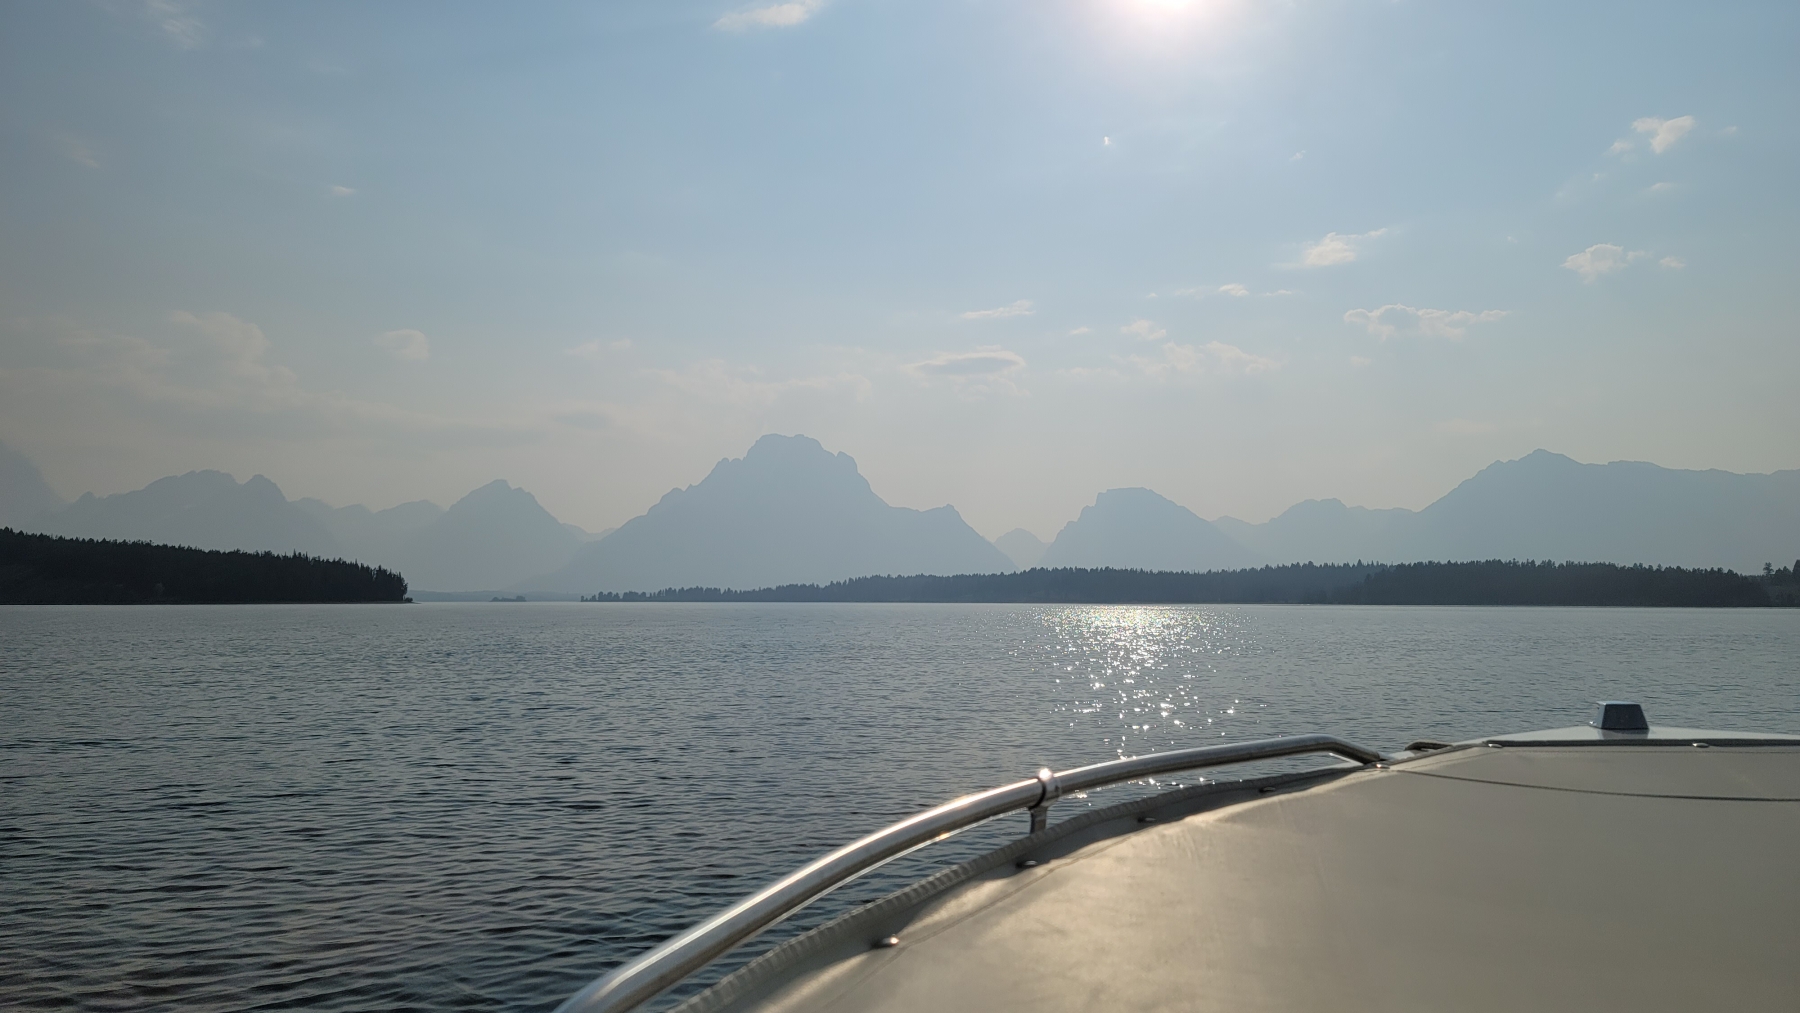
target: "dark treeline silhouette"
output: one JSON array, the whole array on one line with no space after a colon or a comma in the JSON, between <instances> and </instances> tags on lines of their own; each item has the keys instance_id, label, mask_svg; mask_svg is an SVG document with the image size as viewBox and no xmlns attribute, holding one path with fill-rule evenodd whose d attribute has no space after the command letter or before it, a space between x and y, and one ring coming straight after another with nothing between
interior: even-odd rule
<instances>
[{"instance_id":1,"label":"dark treeline silhouette","mask_svg":"<svg viewBox=\"0 0 1800 1013\"><path fill-rule=\"evenodd\" d=\"M1564 563L1490 560L1479 562L1398 564L1334 595L1334 602L1358 604L1424 605L1520 605L1758 607L1773 604L1761 580L1721 569L1697 569L1568 562Z\"/></svg>"},{"instance_id":2,"label":"dark treeline silhouette","mask_svg":"<svg viewBox=\"0 0 1800 1013\"><path fill-rule=\"evenodd\" d=\"M389 602L406 600L407 582L399 573L357 563L267 552L213 551L148 543L66 538L17 532L0 527L0 602L15 604L244 603L307 602Z\"/></svg>"},{"instance_id":3,"label":"dark treeline silhouette","mask_svg":"<svg viewBox=\"0 0 1800 1013\"><path fill-rule=\"evenodd\" d=\"M1603 564L1489 560L1455 563L1292 565L1200 573L1110 569L1057 568L988 575L863 577L824 585L797 584L743 591L696 587L647 592L604 592L581 599L590 602L870 602L1139 604L1241 603L1438 605L1548 605L1750 607L1788 604L1768 581L1727 571Z\"/></svg>"},{"instance_id":4,"label":"dark treeline silhouette","mask_svg":"<svg viewBox=\"0 0 1800 1013\"><path fill-rule=\"evenodd\" d=\"M944 576L871 576L818 585L800 584L741 591L694 587L650 592L599 593L583 601L919 602L956 603L1324 603L1331 593L1382 569L1376 564L1304 564L1203 573L1101 568L1038 568L1014 573Z\"/></svg>"}]
</instances>

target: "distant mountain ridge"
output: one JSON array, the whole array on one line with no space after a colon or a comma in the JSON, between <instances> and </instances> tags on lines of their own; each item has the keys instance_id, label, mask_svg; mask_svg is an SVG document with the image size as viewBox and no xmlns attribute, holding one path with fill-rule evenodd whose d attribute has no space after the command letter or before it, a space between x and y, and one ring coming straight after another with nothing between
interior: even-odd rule
<instances>
[{"instance_id":1,"label":"distant mountain ridge","mask_svg":"<svg viewBox=\"0 0 1800 1013\"><path fill-rule=\"evenodd\" d=\"M1049 568L1078 567L1200 572L1249 566L1262 561L1256 554L1189 510L1144 487L1106 490L1072 522L1068 522L1045 551L1038 565Z\"/></svg>"},{"instance_id":2,"label":"distant mountain ridge","mask_svg":"<svg viewBox=\"0 0 1800 1013\"><path fill-rule=\"evenodd\" d=\"M567 563L589 534L555 519L527 492L497 480L470 493L447 510L427 501L415 501L376 512L359 505L337 508L315 499L288 500L275 483L259 474L240 484L232 475L217 471L197 471L160 479L139 490L102 497L86 494L67 507L34 513L21 529L70 537L139 541L212 550L300 552L325 559L342 558L380 565L403 573L414 587L424 590L493 590Z\"/></svg>"},{"instance_id":3,"label":"distant mountain ridge","mask_svg":"<svg viewBox=\"0 0 1800 1013\"><path fill-rule=\"evenodd\" d=\"M829 452L809 436L764 435L741 458L721 460L700 483L671 491L647 511L581 551L565 569L516 584L519 591L620 591L696 585L738 588L785 583L825 582L872 574L1008 572L1014 568L1007 556L968 526L951 505L923 511L889 505L874 493L849 454Z\"/></svg>"},{"instance_id":4,"label":"distant mountain ridge","mask_svg":"<svg viewBox=\"0 0 1800 1013\"><path fill-rule=\"evenodd\" d=\"M340 547L324 523L304 509L288 501L274 482L259 474L240 484L230 474L206 469L156 480L140 490L100 497L87 492L71 505L38 520L32 527L43 533L74 537L153 542L204 549L297 552L323 557L341 556Z\"/></svg>"},{"instance_id":5,"label":"distant mountain ridge","mask_svg":"<svg viewBox=\"0 0 1800 1013\"><path fill-rule=\"evenodd\" d=\"M1049 545L1032 533L1022 528L1015 528L994 540L994 544L1020 569L1028 569L1038 565Z\"/></svg>"},{"instance_id":6,"label":"distant mountain ridge","mask_svg":"<svg viewBox=\"0 0 1800 1013\"><path fill-rule=\"evenodd\" d=\"M1420 511L1347 507L1337 500L1307 500L1260 526L1222 517L1216 526L1271 562L1316 562L1526 559L1731 568L1745 573L1800 553L1800 469L1757 474L1669 469L1643 462L1584 463L1541 449L1516 460L1495 462Z\"/></svg>"},{"instance_id":7,"label":"distant mountain ridge","mask_svg":"<svg viewBox=\"0 0 1800 1013\"><path fill-rule=\"evenodd\" d=\"M1165 571L1218 570L1265 564L1523 559L1759 570L1764 563L1800 557L1800 469L1758 474L1668 469L1642 462L1582 463L1544 450L1490 465L1420 511L1347 506L1337 499L1305 500L1261 525L1226 517L1209 522L1146 488L1104 491L1048 544L1020 528L987 543L950 506L918 511L891 506L875 495L849 455L831 453L809 438L770 435L756 442L743 458L722 460L700 483L670 493L617 531L592 533L558 521L526 491L499 480L475 490L446 510L423 499L378 511L305 499L291 501L262 474L241 483L221 471L197 471L157 480L139 490L64 504L28 459L0 443L0 522L24 530L77 537L147 541L209 549L290 552L358 560L400 570L418 592L541 592L650 591L673 586L763 587L879 575L994 573L1037 566L1134 568Z\"/></svg>"},{"instance_id":8,"label":"distant mountain ridge","mask_svg":"<svg viewBox=\"0 0 1800 1013\"><path fill-rule=\"evenodd\" d=\"M45 481L38 469L25 455L0 442L0 525L19 525L29 523L64 506L65 502Z\"/></svg>"}]
</instances>

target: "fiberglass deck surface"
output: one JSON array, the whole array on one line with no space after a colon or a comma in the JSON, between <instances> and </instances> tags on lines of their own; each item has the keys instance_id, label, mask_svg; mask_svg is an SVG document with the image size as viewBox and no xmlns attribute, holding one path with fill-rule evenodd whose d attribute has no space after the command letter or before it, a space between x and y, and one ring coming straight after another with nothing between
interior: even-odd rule
<instances>
[{"instance_id":1,"label":"fiberglass deck surface","mask_svg":"<svg viewBox=\"0 0 1800 1013\"><path fill-rule=\"evenodd\" d=\"M1625 748L1463 748L1267 795L1226 791L1169 805L1150 824L1124 818L1043 847L1037 868L1002 867L878 924L850 925L836 944L793 966L777 990L752 989L725 1006L797 1013L1132 1010L1210 1011L1631 1010L1800 1007L1800 748L1641 746ZM868 940L891 932L900 945L870 950Z\"/></svg>"}]
</instances>

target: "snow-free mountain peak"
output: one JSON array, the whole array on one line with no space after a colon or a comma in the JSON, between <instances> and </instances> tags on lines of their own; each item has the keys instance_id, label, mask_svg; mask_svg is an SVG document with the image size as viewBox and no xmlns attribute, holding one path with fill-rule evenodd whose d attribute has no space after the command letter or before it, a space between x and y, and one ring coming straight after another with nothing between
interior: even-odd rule
<instances>
[{"instance_id":1,"label":"snow-free mountain peak","mask_svg":"<svg viewBox=\"0 0 1800 1013\"><path fill-rule=\"evenodd\" d=\"M1093 505L1084 508L1076 520L1067 523L1045 552L1039 565L1047 567L1104 567L1201 571L1248 566L1260 561L1255 554L1188 509L1146 488L1120 488L1100 493Z\"/></svg>"},{"instance_id":2,"label":"snow-free mountain peak","mask_svg":"<svg viewBox=\"0 0 1800 1013\"><path fill-rule=\"evenodd\" d=\"M890 506L875 494L848 454L830 452L810 437L770 435L758 439L742 458L721 460L701 482L669 492L656 504L603 539L585 547L566 569L516 585L526 591L654 590L671 586L755 587L787 583L823 582L873 574L947 574L1006 571L1014 568L1006 556L967 525L952 506L921 510Z\"/></svg>"},{"instance_id":3,"label":"snow-free mountain peak","mask_svg":"<svg viewBox=\"0 0 1800 1013\"><path fill-rule=\"evenodd\" d=\"M65 502L45 481L35 464L22 453L0 442L0 525L15 526L29 523L64 506Z\"/></svg>"},{"instance_id":4,"label":"snow-free mountain peak","mask_svg":"<svg viewBox=\"0 0 1800 1013\"><path fill-rule=\"evenodd\" d=\"M994 540L994 545L1004 553L1021 569L1027 569L1038 565L1049 545L1024 528L1016 528Z\"/></svg>"}]
</instances>

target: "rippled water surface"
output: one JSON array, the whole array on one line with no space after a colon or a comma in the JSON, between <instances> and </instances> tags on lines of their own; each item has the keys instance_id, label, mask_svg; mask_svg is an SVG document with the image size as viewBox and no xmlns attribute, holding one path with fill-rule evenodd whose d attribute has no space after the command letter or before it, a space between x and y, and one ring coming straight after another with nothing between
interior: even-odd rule
<instances>
[{"instance_id":1,"label":"rippled water surface","mask_svg":"<svg viewBox=\"0 0 1800 1013\"><path fill-rule=\"evenodd\" d=\"M1800 612L1248 607L533 604L0 609L0 1004L40 1009L548 1009L597 973L831 846L932 803L1054 766L1209 742L1325 729L1379 748L1581 722L1595 697L1640 699L1656 723L1800 733ZM1022 815L912 857L808 910L791 932L1025 828Z\"/></svg>"}]
</instances>

